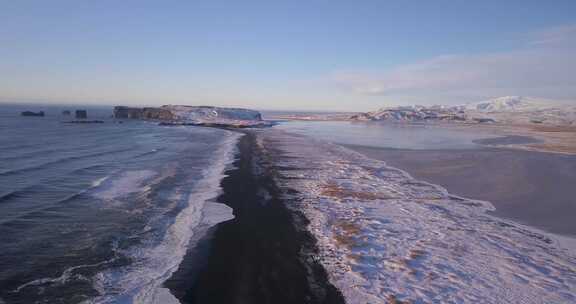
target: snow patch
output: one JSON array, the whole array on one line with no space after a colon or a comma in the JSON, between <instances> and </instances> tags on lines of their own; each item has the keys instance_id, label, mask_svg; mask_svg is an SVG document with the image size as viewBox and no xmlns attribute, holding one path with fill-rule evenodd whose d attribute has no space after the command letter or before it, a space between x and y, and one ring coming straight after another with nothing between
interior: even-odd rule
<instances>
[{"instance_id":1,"label":"snow patch","mask_svg":"<svg viewBox=\"0 0 576 304\"><path fill-rule=\"evenodd\" d=\"M235 108L226 108L203 106L191 106L169 105L167 106L163 106L162 109L169 110L174 116L176 122L211 125L215 124L236 127L266 126L270 124L262 120L261 114L257 111L247 109Z\"/></svg>"},{"instance_id":2,"label":"snow patch","mask_svg":"<svg viewBox=\"0 0 576 304\"><path fill-rule=\"evenodd\" d=\"M326 268L333 284L341 290L348 303L378 303L400 301L417 303L576 303L576 249L558 237L488 215L486 211L495 209L490 203L453 196L442 187L416 180L403 171L387 166L384 162L370 159L342 147L303 136L275 130L265 130L260 133L260 143L263 148L272 147L282 153L272 153L278 173L277 182L281 189L295 189L300 192L288 191L284 194L293 209L303 212L310 221L308 228L317 239L320 252L319 260Z\"/></svg>"},{"instance_id":3,"label":"snow patch","mask_svg":"<svg viewBox=\"0 0 576 304\"><path fill-rule=\"evenodd\" d=\"M544 103L534 100L536 99L519 96L504 96L484 101L472 103L465 105L464 108L468 110L474 110L482 112L524 111L535 110L546 106Z\"/></svg>"}]
</instances>

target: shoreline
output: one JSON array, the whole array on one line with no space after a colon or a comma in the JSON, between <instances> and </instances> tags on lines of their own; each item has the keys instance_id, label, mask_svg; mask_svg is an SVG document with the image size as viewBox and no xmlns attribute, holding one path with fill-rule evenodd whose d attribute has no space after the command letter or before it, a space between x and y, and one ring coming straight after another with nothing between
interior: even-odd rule
<instances>
[{"instance_id":1,"label":"shoreline","mask_svg":"<svg viewBox=\"0 0 576 304\"><path fill-rule=\"evenodd\" d=\"M326 271L315 258L318 252L315 239L306 229L307 221L303 214L290 210L282 199L273 179L274 172L269 165L264 163L266 158L258 148L255 133L246 131L238 143L238 156L234 163L234 168L227 171L226 176L221 182L223 193L218 197L217 201L231 207L236 218L219 224L198 244L203 247L189 249L191 254L184 259L176 273L165 284L183 304L202 303L344 303L342 295L328 280ZM192 261L205 261L202 267L193 264ZM197 277L189 277L195 273Z\"/></svg>"},{"instance_id":2,"label":"shoreline","mask_svg":"<svg viewBox=\"0 0 576 304\"><path fill-rule=\"evenodd\" d=\"M504 144L499 146L523 151L529 151L567 155L576 155L576 125L521 124L495 123L469 123L440 121L430 122L365 121L343 119L301 119L291 118L284 121L307 122L347 122L353 124L385 124L401 126L422 126L458 130L473 130L490 134L495 138L515 136L524 137L531 137L535 141Z\"/></svg>"},{"instance_id":3,"label":"shoreline","mask_svg":"<svg viewBox=\"0 0 576 304\"><path fill-rule=\"evenodd\" d=\"M331 281L337 286L349 303L375 303L424 302L428 301L474 303L520 302L533 303L548 302L561 303L573 301L573 287L565 282L574 282L572 241L517 223L492 216L486 212L494 209L490 203L453 196L440 186L414 178L406 172L333 143L279 130L262 133L261 145L269 151L279 173L277 181L279 187L303 191L295 194L301 199L289 206L305 213L310 222L308 227L317 238L321 252L320 260L329 272ZM520 277L524 280L508 280L512 277Z\"/></svg>"},{"instance_id":4,"label":"shoreline","mask_svg":"<svg viewBox=\"0 0 576 304\"><path fill-rule=\"evenodd\" d=\"M418 150L375 147L341 144L343 146L373 159L384 161L389 165L405 171L417 179L440 185L453 194L467 198L488 201L497 209L489 214L558 235L572 238L576 236L576 225L570 215L576 213L576 204L572 203L569 198L573 197L576 193L570 185L576 182L576 165L567 168L565 164L572 163L576 164L576 156L564 154L494 147L464 150L437 149L439 150Z\"/></svg>"},{"instance_id":5,"label":"shoreline","mask_svg":"<svg viewBox=\"0 0 576 304\"><path fill-rule=\"evenodd\" d=\"M503 145L503 147L519 150L546 153L552 153L566 155L576 155L576 126L572 125L568 126L561 125L519 124L509 124L497 123L495 124L480 124L476 125L452 124L455 128L476 128L481 131L489 132L496 137L516 136L529 137L535 138L536 142L531 142Z\"/></svg>"}]
</instances>

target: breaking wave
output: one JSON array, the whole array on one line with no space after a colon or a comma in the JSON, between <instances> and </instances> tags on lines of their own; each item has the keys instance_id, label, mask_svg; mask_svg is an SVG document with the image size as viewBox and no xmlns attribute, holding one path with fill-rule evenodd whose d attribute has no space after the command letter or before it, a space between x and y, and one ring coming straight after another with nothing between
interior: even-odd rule
<instances>
[{"instance_id":1,"label":"breaking wave","mask_svg":"<svg viewBox=\"0 0 576 304\"><path fill-rule=\"evenodd\" d=\"M236 143L241 134L227 131L225 140L213 154L213 158L210 165L206 166L199 181L195 184L191 190L182 189L171 194L170 200L176 202L184 202L186 206L174 217L163 216L161 226L166 228L161 232L160 241L152 241L146 242L142 245L121 250L121 254L134 261L125 267L108 269L97 274L94 286L101 296L91 300L86 303L177 303L177 301L162 284L176 271L186 252L191 238L194 233L194 228L201 223L208 223L214 225L222 221L232 218L231 209L224 205L208 202L217 197L220 192L220 182L224 175L226 167L230 165L234 159ZM124 176L123 183L129 185L132 190L144 180L153 178L153 172L140 171ZM117 192L125 187L117 185L96 194L107 200L127 193ZM150 230L157 229L151 226Z\"/></svg>"}]
</instances>

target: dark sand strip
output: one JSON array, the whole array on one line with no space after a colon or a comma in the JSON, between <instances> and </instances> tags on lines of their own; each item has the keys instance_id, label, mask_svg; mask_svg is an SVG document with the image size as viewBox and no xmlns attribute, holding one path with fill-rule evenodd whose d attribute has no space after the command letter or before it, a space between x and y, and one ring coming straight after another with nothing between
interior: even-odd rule
<instances>
[{"instance_id":1,"label":"dark sand strip","mask_svg":"<svg viewBox=\"0 0 576 304\"><path fill-rule=\"evenodd\" d=\"M235 164L237 168L227 172L228 176L221 182L224 192L218 200L234 209L235 219L219 224L215 230L209 246L206 265L195 278L190 276L195 268L199 260L187 257L182 264L180 269L166 285L184 303L225 303L229 304L240 303L256 304L261 303L279 304L286 303L344 303L342 296L336 288L328 282L325 270L313 257L317 252L314 238L303 228L307 221L303 215L287 209L271 177L273 173L268 165L262 168L264 175L255 175L253 167L262 165L254 134L248 132L239 142L240 155ZM194 261L195 265L188 265Z\"/></svg>"},{"instance_id":2,"label":"dark sand strip","mask_svg":"<svg viewBox=\"0 0 576 304\"><path fill-rule=\"evenodd\" d=\"M460 196L492 202L496 208L495 215L507 218L551 232L566 235L576 235L576 156L570 155L491 148L463 150L420 150L394 149L348 145L346 146L371 158L385 161L388 165L405 170L416 178L443 186L450 192Z\"/></svg>"}]
</instances>

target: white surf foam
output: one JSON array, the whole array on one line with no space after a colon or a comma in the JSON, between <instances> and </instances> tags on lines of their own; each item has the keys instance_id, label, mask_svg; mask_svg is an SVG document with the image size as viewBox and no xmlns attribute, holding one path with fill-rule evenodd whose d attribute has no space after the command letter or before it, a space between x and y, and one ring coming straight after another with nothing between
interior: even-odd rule
<instances>
[{"instance_id":1,"label":"white surf foam","mask_svg":"<svg viewBox=\"0 0 576 304\"><path fill-rule=\"evenodd\" d=\"M310 222L308 228L317 239L320 250L319 259L329 273L331 281L342 291L348 303L382 303L406 300L411 303L576 303L576 248L556 236L488 215L486 211L494 208L490 203L451 196L443 187L415 180L406 172L387 166L384 162L370 159L348 149L300 135L290 134L276 130L263 130L260 137L261 145L281 150L283 154L276 159L280 176L278 180L280 187L300 191L296 199L290 200L292 208L304 212ZM296 194L287 192L285 197L289 198Z\"/></svg>"},{"instance_id":2,"label":"white surf foam","mask_svg":"<svg viewBox=\"0 0 576 304\"><path fill-rule=\"evenodd\" d=\"M101 265L113 262L117 258L112 258L112 259L97 263L93 264L86 264L70 267L64 270L60 276L56 277L47 277L34 280L23 284L17 287L13 292L17 293L22 291L29 287L33 286L54 285L63 285L72 279L83 279L88 280L88 279L79 274L75 274L76 271L80 269L91 268L97 267Z\"/></svg>"},{"instance_id":3,"label":"white surf foam","mask_svg":"<svg viewBox=\"0 0 576 304\"><path fill-rule=\"evenodd\" d=\"M144 187L143 184L148 180L154 177L157 173L151 170L134 170L132 171L127 171L123 172L117 177L111 177L109 176L101 178L93 182L91 194L96 197L105 200L111 200L129 195L129 194L142 191Z\"/></svg>"},{"instance_id":4,"label":"white surf foam","mask_svg":"<svg viewBox=\"0 0 576 304\"><path fill-rule=\"evenodd\" d=\"M110 176L105 176L100 178L99 178L95 180L91 183L91 188L95 188L100 186L104 182L108 179L109 179Z\"/></svg>"},{"instance_id":5,"label":"white surf foam","mask_svg":"<svg viewBox=\"0 0 576 304\"><path fill-rule=\"evenodd\" d=\"M220 192L220 182L228 165L234 160L235 145L241 134L235 132L223 131L225 135L223 142L213 156L211 163L207 164L200 181L196 183L190 195L186 197L187 205L174 219L165 233L161 242L150 247L138 248L126 253L133 259L134 263L126 268L109 270L98 274L95 287L103 295L87 303L178 303L176 298L171 295L168 289L161 286L176 271L187 251L188 247L194 245L189 243L194 232L194 228L201 224L215 224L232 218L231 211L228 207L222 204L210 203L208 201L217 197ZM174 193L173 201L183 200L184 193Z\"/></svg>"}]
</instances>

